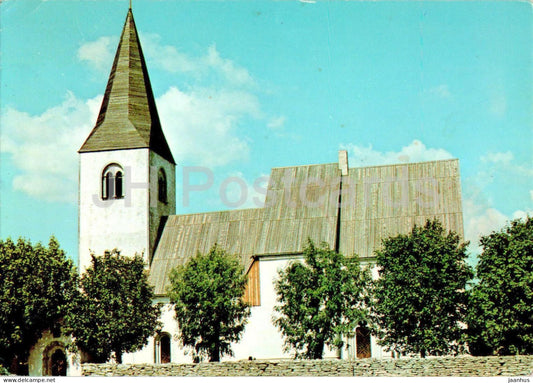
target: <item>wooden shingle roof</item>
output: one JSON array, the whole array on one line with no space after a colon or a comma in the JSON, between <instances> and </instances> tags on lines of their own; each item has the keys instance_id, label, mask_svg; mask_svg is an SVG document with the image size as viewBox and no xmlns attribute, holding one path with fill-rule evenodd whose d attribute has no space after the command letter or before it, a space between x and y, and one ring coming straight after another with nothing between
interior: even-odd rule
<instances>
[{"instance_id":1,"label":"wooden shingle roof","mask_svg":"<svg viewBox=\"0 0 533 383\"><path fill-rule=\"evenodd\" d=\"M298 254L303 252L308 237L318 242L334 243L337 217L336 208L329 203L324 204L316 203L316 179L331 179L322 189L329 197L338 193L337 164L327 164L273 169L270 179L264 208L225 211L171 216L167 221L150 267L150 281L155 287L155 294L164 295L171 268L184 263L198 252L205 254L216 243L239 259L246 269L250 266L253 256L260 255Z\"/></svg>"},{"instance_id":2,"label":"wooden shingle roof","mask_svg":"<svg viewBox=\"0 0 533 383\"><path fill-rule=\"evenodd\" d=\"M343 206L341 210L339 240L339 251L346 255L356 254L363 258L373 257L375 251L381 247L382 240L391 236L409 233L415 224L421 226L429 219L439 219L445 228L454 231L463 239L463 220L460 185L459 164L458 160L443 160L438 161L358 168L351 168L347 177L343 177Z\"/></svg>"},{"instance_id":3,"label":"wooden shingle roof","mask_svg":"<svg viewBox=\"0 0 533 383\"><path fill-rule=\"evenodd\" d=\"M423 225L427 219L439 218L447 230L453 230L463 237L463 227L458 160L445 160L421 163L355 168L348 169L348 175L342 176L337 163L272 169L264 208L239 210L172 216L168 219L150 268L150 281L155 287L155 294L164 295L171 269L185 262L198 252L205 253L216 243L239 259L247 270L254 256L281 256L301 254L309 237L316 243L325 242L345 255L357 254L361 257L371 257L381 245L381 241L389 236L407 232L416 224Z\"/></svg>"},{"instance_id":4,"label":"wooden shingle roof","mask_svg":"<svg viewBox=\"0 0 533 383\"><path fill-rule=\"evenodd\" d=\"M169 147L162 130L146 65L131 9L128 12L105 92L100 111L94 128L80 149L79 153L113 150L143 148L149 148L169 161L175 163Z\"/></svg>"},{"instance_id":5,"label":"wooden shingle roof","mask_svg":"<svg viewBox=\"0 0 533 383\"><path fill-rule=\"evenodd\" d=\"M216 243L231 254L235 254L246 268L255 252L255 246L262 230L263 222L263 209L246 209L242 210L223 211L194 214L169 216L150 267L150 283L155 286L155 294L164 295L171 269L186 262L190 258L198 253L206 254L211 248Z\"/></svg>"}]
</instances>

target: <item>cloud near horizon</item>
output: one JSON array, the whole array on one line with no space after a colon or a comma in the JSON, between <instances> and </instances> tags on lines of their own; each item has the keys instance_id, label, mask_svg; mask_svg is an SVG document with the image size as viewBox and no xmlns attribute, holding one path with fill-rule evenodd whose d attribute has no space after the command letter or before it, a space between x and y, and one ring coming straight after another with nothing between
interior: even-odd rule
<instances>
[{"instance_id":1,"label":"cloud near horizon","mask_svg":"<svg viewBox=\"0 0 533 383\"><path fill-rule=\"evenodd\" d=\"M349 156L349 161L351 166L370 166L405 163L431 161L455 158L453 155L444 149L438 148L427 148L425 144L420 141L415 139L409 144L403 147L398 151L381 152L373 149L372 145L366 146L360 146L353 144L340 145L342 149L348 150Z\"/></svg>"},{"instance_id":2,"label":"cloud near horizon","mask_svg":"<svg viewBox=\"0 0 533 383\"><path fill-rule=\"evenodd\" d=\"M527 187L533 177L533 168L525 164L517 163L512 152L488 152L479 158L482 168L476 174L464 180L463 193L463 210L465 218L465 237L471 241L470 248L473 252L479 254L482 250L479 243L480 237L499 230L506 224L512 220L520 218L524 219L528 216L533 216L533 191ZM515 185L511 190L505 190L507 198L514 198L524 202L521 208L503 212L495 208L493 201L494 197L491 191L494 184L502 184ZM519 184L520 181L527 184ZM526 190L524 195L524 185Z\"/></svg>"},{"instance_id":3,"label":"cloud near horizon","mask_svg":"<svg viewBox=\"0 0 533 383\"><path fill-rule=\"evenodd\" d=\"M14 177L13 182L13 189L23 192L32 197L51 202L66 202L73 203L77 201L77 190L78 170L77 151L90 131L95 120L101 103L102 96L98 96L88 100L81 100L75 97L73 93L68 92L63 102L59 105L50 108L40 115L32 116L27 113L8 107L2 115L2 128L0 133L2 142L1 151L10 154L12 162L23 173Z\"/></svg>"},{"instance_id":4,"label":"cloud near horizon","mask_svg":"<svg viewBox=\"0 0 533 383\"><path fill-rule=\"evenodd\" d=\"M479 255L482 250L479 244L480 237L501 229L506 224L513 219L522 218L533 215L533 190L529 190L530 204L519 210L515 210L509 216L494 207L489 193L486 189L489 180L499 179L511 175L522 177L533 177L533 170L524 165L513 163L514 157L511 151L505 152L489 152L479 158L484 170L464 182L462 195L463 203L464 239L470 242L469 248L471 255ZM341 145L341 148L349 151L349 158L350 166L366 166L429 161L448 159L455 157L446 150L441 148L428 148L423 142L415 139L409 144L396 151L381 152L375 149L370 145L366 147L353 144Z\"/></svg>"}]
</instances>

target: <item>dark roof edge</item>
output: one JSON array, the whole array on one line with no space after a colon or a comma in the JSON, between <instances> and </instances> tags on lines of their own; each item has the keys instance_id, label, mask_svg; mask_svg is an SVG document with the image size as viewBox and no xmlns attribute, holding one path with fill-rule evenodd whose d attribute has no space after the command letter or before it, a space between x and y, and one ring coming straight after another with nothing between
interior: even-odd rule
<instances>
[{"instance_id":1,"label":"dark roof edge","mask_svg":"<svg viewBox=\"0 0 533 383\"><path fill-rule=\"evenodd\" d=\"M122 148L118 148L90 149L82 149L78 150L78 153L100 152L116 151L123 150L127 150L146 149L152 149L147 145L142 145L144 146L132 147Z\"/></svg>"},{"instance_id":2,"label":"dark roof edge","mask_svg":"<svg viewBox=\"0 0 533 383\"><path fill-rule=\"evenodd\" d=\"M174 157L168 158L164 155L158 151L148 145L142 145L140 146L133 146L122 148L113 148L91 149L83 149L83 145L78 151L79 154L83 153L100 152L107 152L114 151L129 150L144 149L148 149L153 152L170 162L174 165L176 165L176 163L173 158Z\"/></svg>"}]
</instances>

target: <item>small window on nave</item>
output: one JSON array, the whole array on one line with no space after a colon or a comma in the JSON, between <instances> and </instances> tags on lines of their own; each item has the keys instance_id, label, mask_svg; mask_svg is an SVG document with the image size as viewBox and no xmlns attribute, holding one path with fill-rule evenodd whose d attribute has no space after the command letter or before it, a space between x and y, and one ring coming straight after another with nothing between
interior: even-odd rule
<instances>
[{"instance_id":1,"label":"small window on nave","mask_svg":"<svg viewBox=\"0 0 533 383\"><path fill-rule=\"evenodd\" d=\"M166 175L163 169L161 168L158 173L158 200L161 202L166 203L168 202L167 195L167 182Z\"/></svg>"},{"instance_id":2,"label":"small window on nave","mask_svg":"<svg viewBox=\"0 0 533 383\"><path fill-rule=\"evenodd\" d=\"M111 164L106 166L102 174L102 185L101 192L103 200L116 199L120 199L124 197L124 193L123 182L124 175L123 170L121 166L117 164Z\"/></svg>"}]
</instances>

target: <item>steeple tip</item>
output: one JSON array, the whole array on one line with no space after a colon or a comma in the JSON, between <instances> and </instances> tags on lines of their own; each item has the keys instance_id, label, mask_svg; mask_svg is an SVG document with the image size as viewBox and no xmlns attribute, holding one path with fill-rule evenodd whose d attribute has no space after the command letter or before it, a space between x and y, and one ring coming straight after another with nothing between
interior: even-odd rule
<instances>
[{"instance_id":1,"label":"steeple tip","mask_svg":"<svg viewBox=\"0 0 533 383\"><path fill-rule=\"evenodd\" d=\"M124 25L98 117L94 128L78 152L88 152L127 149L148 148L170 162L175 163L172 154L162 130L153 93L132 12L130 0L130 7Z\"/></svg>"}]
</instances>

